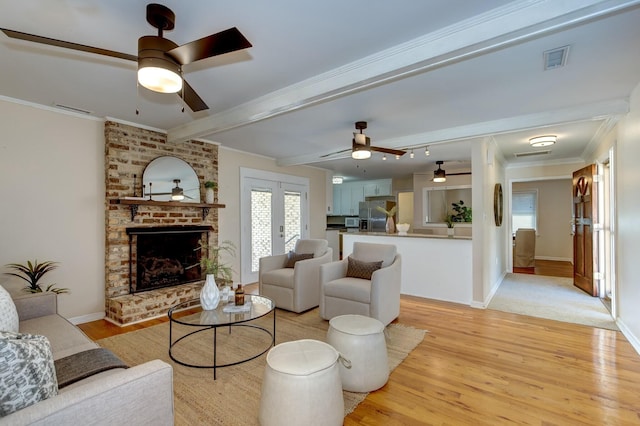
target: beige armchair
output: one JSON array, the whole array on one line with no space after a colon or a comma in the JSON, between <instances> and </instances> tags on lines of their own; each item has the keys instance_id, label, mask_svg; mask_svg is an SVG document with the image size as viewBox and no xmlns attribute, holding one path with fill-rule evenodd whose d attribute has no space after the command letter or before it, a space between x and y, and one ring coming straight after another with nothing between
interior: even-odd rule
<instances>
[{"instance_id":1,"label":"beige armchair","mask_svg":"<svg viewBox=\"0 0 640 426\"><path fill-rule=\"evenodd\" d=\"M357 261L368 263L382 261L381 267L373 272L370 279L358 278L352 275L362 275L354 268L349 269L349 258L325 264L320 267L320 314L322 318L328 320L336 316L348 314L357 314L375 318L382 322L385 326L399 316L400 308L401 268L401 257L397 252L396 245L355 242L353 246L353 252L349 257Z\"/></svg>"},{"instance_id":2,"label":"beige armchair","mask_svg":"<svg viewBox=\"0 0 640 426\"><path fill-rule=\"evenodd\" d=\"M285 254L263 257L259 259L259 293L275 301L276 307L298 313L305 311L318 306L320 298L319 266L332 260L332 250L325 239L298 239L294 251L295 255L308 254L313 254L312 258L294 261L293 267L286 267L290 259L289 254Z\"/></svg>"}]
</instances>

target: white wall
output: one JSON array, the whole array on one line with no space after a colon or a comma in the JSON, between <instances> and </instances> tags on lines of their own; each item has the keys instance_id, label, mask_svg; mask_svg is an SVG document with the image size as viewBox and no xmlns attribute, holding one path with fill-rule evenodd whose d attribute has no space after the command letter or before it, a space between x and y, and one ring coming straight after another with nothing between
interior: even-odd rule
<instances>
[{"instance_id":1,"label":"white wall","mask_svg":"<svg viewBox=\"0 0 640 426\"><path fill-rule=\"evenodd\" d=\"M0 99L0 126L2 133L0 140L0 198L0 267L5 272L4 265L8 263L23 263L30 259L60 261L59 268L44 276L43 283L69 288L72 293L59 297L59 313L69 318L104 312L104 204L105 196L104 149L104 121L57 112ZM1 274L0 282L11 287L23 287L24 281Z\"/></svg>"},{"instance_id":2,"label":"white wall","mask_svg":"<svg viewBox=\"0 0 640 426\"><path fill-rule=\"evenodd\" d=\"M571 234L572 204L572 179L565 179L540 180L524 182L513 182L512 191L537 190L538 196L538 223L535 252L535 257L539 259L569 261L573 260L573 238Z\"/></svg>"},{"instance_id":3,"label":"white wall","mask_svg":"<svg viewBox=\"0 0 640 426\"><path fill-rule=\"evenodd\" d=\"M638 187L640 180L640 84L632 92L630 100L630 112L621 122L618 129L617 152L615 158L615 169L617 216L617 274L618 290L617 294L618 320L621 329L640 354L640 310L638 306L640 302L640 276L637 265L640 248L640 191Z\"/></svg>"}]
</instances>

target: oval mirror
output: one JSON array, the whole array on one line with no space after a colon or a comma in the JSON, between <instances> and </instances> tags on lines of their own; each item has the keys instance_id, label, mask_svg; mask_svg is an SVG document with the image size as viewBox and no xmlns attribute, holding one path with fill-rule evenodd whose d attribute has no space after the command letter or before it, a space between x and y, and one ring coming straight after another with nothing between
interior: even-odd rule
<instances>
[{"instance_id":1,"label":"oval mirror","mask_svg":"<svg viewBox=\"0 0 640 426\"><path fill-rule=\"evenodd\" d=\"M149 199L156 201L176 201L188 203L201 203L199 180L196 173L192 167L186 162L179 158L171 156L161 156L151 161L146 167L143 173L144 196Z\"/></svg>"}]
</instances>

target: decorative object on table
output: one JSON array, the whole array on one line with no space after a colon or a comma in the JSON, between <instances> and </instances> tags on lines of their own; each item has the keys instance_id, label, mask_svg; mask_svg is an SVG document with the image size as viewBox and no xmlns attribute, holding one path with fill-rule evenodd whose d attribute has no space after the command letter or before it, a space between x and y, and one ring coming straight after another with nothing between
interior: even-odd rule
<instances>
[{"instance_id":1,"label":"decorative object on table","mask_svg":"<svg viewBox=\"0 0 640 426\"><path fill-rule=\"evenodd\" d=\"M212 204L216 201L215 192L217 189L217 183L213 181L207 181L204 183L205 189L205 202L208 204Z\"/></svg>"},{"instance_id":2,"label":"decorative object on table","mask_svg":"<svg viewBox=\"0 0 640 426\"><path fill-rule=\"evenodd\" d=\"M26 287L23 290L30 293L53 292L58 294L69 293L69 289L65 288L56 288L54 284L50 284L44 290L41 286L39 282L45 274L57 268L59 262L49 261L45 261L39 264L36 259L33 263L29 261L25 264L12 263L5 266L18 272L8 272L4 274L17 277L27 282L30 285Z\"/></svg>"},{"instance_id":3,"label":"decorative object on table","mask_svg":"<svg viewBox=\"0 0 640 426\"><path fill-rule=\"evenodd\" d=\"M244 305L245 301L245 295L244 290L242 284L238 284L237 288L235 292L235 306L240 306Z\"/></svg>"},{"instance_id":4,"label":"decorative object on table","mask_svg":"<svg viewBox=\"0 0 640 426\"><path fill-rule=\"evenodd\" d=\"M222 288L221 293L221 301L225 302L225 303L229 302L231 290L231 287L226 285Z\"/></svg>"},{"instance_id":5,"label":"decorative object on table","mask_svg":"<svg viewBox=\"0 0 640 426\"><path fill-rule=\"evenodd\" d=\"M235 257L236 253L236 248L232 241L226 240L221 243L217 246L208 246L203 240L199 240L197 250L201 251L200 265L203 274L210 274L214 275L216 282L220 285L227 285L232 283L233 275L233 270L230 265L222 261L222 255L225 254L229 256Z\"/></svg>"},{"instance_id":6,"label":"decorative object on table","mask_svg":"<svg viewBox=\"0 0 640 426\"><path fill-rule=\"evenodd\" d=\"M220 301L220 292L217 285L213 274L207 274L206 276L205 283L201 290L200 297L201 306L205 310L212 310L216 309Z\"/></svg>"},{"instance_id":7,"label":"decorative object on table","mask_svg":"<svg viewBox=\"0 0 640 426\"><path fill-rule=\"evenodd\" d=\"M400 223L396 225L396 227L398 230L398 235L402 236L406 236L408 231L410 227L410 224L406 223Z\"/></svg>"},{"instance_id":8,"label":"decorative object on table","mask_svg":"<svg viewBox=\"0 0 640 426\"><path fill-rule=\"evenodd\" d=\"M393 206L390 210L387 210L380 206L377 206L376 209L381 212L385 213L387 217L385 229L387 233L395 233L395 227L394 218L393 218L397 210L397 206Z\"/></svg>"},{"instance_id":9,"label":"decorative object on table","mask_svg":"<svg viewBox=\"0 0 640 426\"><path fill-rule=\"evenodd\" d=\"M240 313L252 311L251 310L252 305L250 301L247 301L247 302L241 305L237 305L230 303L224 306L223 308L223 312L226 313Z\"/></svg>"}]
</instances>

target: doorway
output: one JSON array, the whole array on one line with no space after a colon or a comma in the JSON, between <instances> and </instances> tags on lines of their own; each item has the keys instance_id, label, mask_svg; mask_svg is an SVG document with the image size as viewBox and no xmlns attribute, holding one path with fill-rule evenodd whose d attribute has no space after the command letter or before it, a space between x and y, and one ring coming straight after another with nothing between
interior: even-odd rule
<instances>
[{"instance_id":1,"label":"doorway","mask_svg":"<svg viewBox=\"0 0 640 426\"><path fill-rule=\"evenodd\" d=\"M308 179L299 177L249 169L241 169L241 283L255 283L258 279L259 260L261 257L286 253L293 250L298 239L308 238Z\"/></svg>"}]
</instances>

